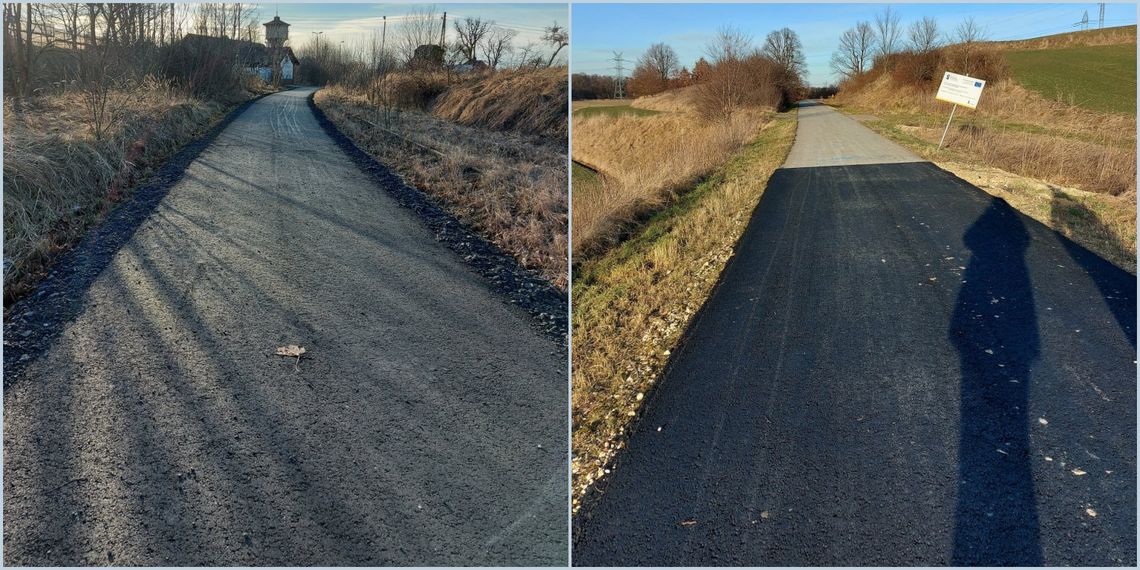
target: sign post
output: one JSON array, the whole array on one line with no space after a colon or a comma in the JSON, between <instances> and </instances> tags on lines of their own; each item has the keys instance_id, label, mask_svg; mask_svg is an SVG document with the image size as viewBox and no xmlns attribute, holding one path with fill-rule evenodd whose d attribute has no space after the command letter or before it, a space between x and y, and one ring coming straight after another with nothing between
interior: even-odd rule
<instances>
[{"instance_id":1,"label":"sign post","mask_svg":"<svg viewBox=\"0 0 1140 570\"><path fill-rule=\"evenodd\" d=\"M957 107L957 104L954 104L940 141L938 148L940 150L943 146L947 133Z\"/></svg>"},{"instance_id":2,"label":"sign post","mask_svg":"<svg viewBox=\"0 0 1140 570\"><path fill-rule=\"evenodd\" d=\"M951 103L954 105L940 141L938 149L942 148L957 106L961 105L975 110L986 81L954 73L945 72L935 99Z\"/></svg>"}]
</instances>

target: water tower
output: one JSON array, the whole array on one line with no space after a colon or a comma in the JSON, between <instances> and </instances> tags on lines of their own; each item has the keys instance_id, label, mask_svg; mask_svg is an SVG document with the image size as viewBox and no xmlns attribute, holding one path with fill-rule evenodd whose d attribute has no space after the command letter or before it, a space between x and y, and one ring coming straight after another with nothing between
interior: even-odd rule
<instances>
[{"instance_id":1,"label":"water tower","mask_svg":"<svg viewBox=\"0 0 1140 570\"><path fill-rule=\"evenodd\" d=\"M288 24L275 15L274 20L264 23L265 29L265 38L267 46L271 49L278 49L284 47L284 43L288 40L288 32L289 24Z\"/></svg>"}]
</instances>

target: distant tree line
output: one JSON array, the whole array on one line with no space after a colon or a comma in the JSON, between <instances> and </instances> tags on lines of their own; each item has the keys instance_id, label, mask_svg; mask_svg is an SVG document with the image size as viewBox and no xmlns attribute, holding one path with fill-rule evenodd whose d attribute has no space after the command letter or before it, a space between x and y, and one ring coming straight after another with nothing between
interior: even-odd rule
<instances>
[{"instance_id":1,"label":"distant tree line","mask_svg":"<svg viewBox=\"0 0 1140 570\"><path fill-rule=\"evenodd\" d=\"M433 7L423 7L412 10L388 29L374 29L366 39L348 43L331 41L316 34L296 51L303 61L302 80L314 84L342 83L357 87L367 85L395 70L410 70L447 73L481 70L544 68L557 64L569 42L568 29L556 23L545 27L538 42L518 43L518 31L481 17L463 17L451 21L449 33L445 34L442 25L442 14Z\"/></svg>"},{"instance_id":2,"label":"distant tree line","mask_svg":"<svg viewBox=\"0 0 1140 570\"><path fill-rule=\"evenodd\" d=\"M640 55L625 85L625 91L629 97L646 96L681 87L697 86L703 114L726 117L742 106L757 105L785 106L805 95L806 65L801 41L793 30L786 28L770 32L759 47L753 47L751 36L734 27L725 27L720 29L691 69L682 65L676 50L664 43L655 43ZM616 78L611 76L575 74L572 79L572 96L576 99L608 98L613 96Z\"/></svg>"},{"instance_id":3,"label":"distant tree line","mask_svg":"<svg viewBox=\"0 0 1140 570\"><path fill-rule=\"evenodd\" d=\"M37 91L90 79L93 71L102 62L114 68L105 70L113 76L142 75L159 72L163 54L161 49L176 44L188 33L253 41L261 38L256 5L240 3L212 3L186 4L164 3L5 3L3 23L4 45L4 92L7 97L27 98Z\"/></svg>"},{"instance_id":4,"label":"distant tree line","mask_svg":"<svg viewBox=\"0 0 1140 570\"><path fill-rule=\"evenodd\" d=\"M861 21L840 36L838 46L831 59L831 67L843 80L848 82L861 79L874 68L891 73L901 82L918 85L928 84L940 75L942 67L953 66L955 72L976 75L993 81L1004 75L1004 67L993 49L979 44L985 40L985 31L973 17L967 17L952 30L942 31L934 18L924 17L904 27L899 16L888 6L874 18L873 22Z\"/></svg>"}]
</instances>

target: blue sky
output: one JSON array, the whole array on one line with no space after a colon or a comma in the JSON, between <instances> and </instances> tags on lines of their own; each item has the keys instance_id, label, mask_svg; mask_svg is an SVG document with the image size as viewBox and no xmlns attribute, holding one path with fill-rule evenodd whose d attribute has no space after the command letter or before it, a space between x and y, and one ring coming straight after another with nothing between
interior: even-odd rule
<instances>
[{"instance_id":1,"label":"blue sky","mask_svg":"<svg viewBox=\"0 0 1140 570\"><path fill-rule=\"evenodd\" d=\"M572 8L572 70L576 73L613 74L613 51L622 51L629 69L649 44L664 42L676 50L683 64L690 67L703 53L705 45L719 27L728 24L736 26L753 36L754 44L759 45L768 32L787 26L797 32L803 44L808 66L808 82L813 85L825 85L837 80L829 66L830 58L843 31L861 20L873 21L874 15L882 11L886 4L576 4ZM903 27L924 16L934 17L943 31L950 31L966 17L973 16L992 40L1019 39L1075 30L1073 26L1087 9L1092 26L1096 25L1098 4L892 4L892 9L900 15ZM1106 5L1105 26L1136 24L1137 4L1110 4Z\"/></svg>"},{"instance_id":2,"label":"blue sky","mask_svg":"<svg viewBox=\"0 0 1140 570\"><path fill-rule=\"evenodd\" d=\"M515 45L523 45L532 41L539 44L543 28L556 22L565 27L570 22L566 3L530 4L420 4L400 3L378 4L324 4L263 3L259 5L261 21L271 20L276 10L282 20L290 24L290 45L298 47L306 43L315 31L323 32L323 37L335 42L343 41L347 44L367 39L373 30L380 30L382 16L387 16L390 35L401 18L416 8L433 5L438 13L447 12L449 38L454 34L453 19L471 16L493 20L500 25L518 30Z\"/></svg>"}]
</instances>

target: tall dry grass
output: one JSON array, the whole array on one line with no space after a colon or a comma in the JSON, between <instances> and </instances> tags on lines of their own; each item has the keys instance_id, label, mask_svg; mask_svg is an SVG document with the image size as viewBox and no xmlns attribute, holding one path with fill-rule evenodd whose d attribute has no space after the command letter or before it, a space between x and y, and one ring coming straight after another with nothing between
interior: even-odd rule
<instances>
[{"instance_id":1,"label":"tall dry grass","mask_svg":"<svg viewBox=\"0 0 1140 570\"><path fill-rule=\"evenodd\" d=\"M159 80L147 79L108 93L109 124L102 138L97 141L84 109L83 94L74 90L30 99L18 109L5 100L4 125L4 261L5 305L28 292L46 271L54 257L75 242L88 229L103 218L154 167L200 133L226 109L222 104L198 100L184 95Z\"/></svg>"},{"instance_id":2,"label":"tall dry grass","mask_svg":"<svg viewBox=\"0 0 1140 570\"><path fill-rule=\"evenodd\" d=\"M638 117L629 115L581 117L573 118L573 159L600 172L600 183L586 195L575 194L573 216L575 237L573 246L575 258L588 258L614 245L644 216L670 202L716 168L761 132L770 119L770 112L746 108L725 121L706 121L693 113L677 112ZM641 104L661 108L675 108L676 102L659 94L658 100Z\"/></svg>"},{"instance_id":3,"label":"tall dry grass","mask_svg":"<svg viewBox=\"0 0 1140 570\"><path fill-rule=\"evenodd\" d=\"M1060 102L1047 100L1007 79L987 86L978 110L959 109L955 119L957 126L947 138L948 149L967 155L986 165L1090 192L1119 196L1136 192L1136 120L1134 116L1092 111ZM949 104L937 101L926 90L896 84L887 74L856 90L843 90L833 99L835 103L883 116L920 139L937 144Z\"/></svg>"},{"instance_id":4,"label":"tall dry grass","mask_svg":"<svg viewBox=\"0 0 1140 570\"><path fill-rule=\"evenodd\" d=\"M405 111L379 119L380 110L369 102L367 94L339 86L320 89L315 96L316 103L337 127L378 160L439 201L443 207L464 223L516 258L522 266L537 270L559 289L567 286L568 209L565 140L470 127L417 111Z\"/></svg>"},{"instance_id":5,"label":"tall dry grass","mask_svg":"<svg viewBox=\"0 0 1140 570\"><path fill-rule=\"evenodd\" d=\"M544 136L565 141L567 137L568 72L566 67L505 71L482 76L476 80L461 83L450 87L433 103L432 112L435 116L464 125Z\"/></svg>"}]
</instances>

